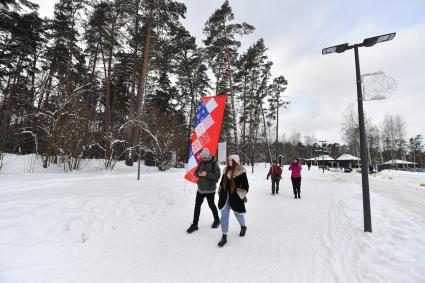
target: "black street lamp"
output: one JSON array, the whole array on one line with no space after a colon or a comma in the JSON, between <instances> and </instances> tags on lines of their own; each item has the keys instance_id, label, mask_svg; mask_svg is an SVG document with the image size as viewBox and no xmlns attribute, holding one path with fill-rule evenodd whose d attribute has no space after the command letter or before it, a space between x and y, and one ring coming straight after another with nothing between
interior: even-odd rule
<instances>
[{"instance_id":1,"label":"black street lamp","mask_svg":"<svg viewBox=\"0 0 425 283\"><path fill-rule=\"evenodd\" d=\"M322 166L323 172L324 174L325 165L324 161L324 157L325 153L328 153L328 151L325 151L325 147L324 147L326 140L323 140L319 141L321 144L321 149L319 150L315 150L316 152L320 152L322 155ZM320 167L319 168L320 170Z\"/></svg>"},{"instance_id":2,"label":"black street lamp","mask_svg":"<svg viewBox=\"0 0 425 283\"><path fill-rule=\"evenodd\" d=\"M327 140L321 140L323 141L318 141L321 143L322 151L322 166L323 172L324 174L325 166L324 160L325 150L324 146L326 141ZM327 151L326 152L327 154Z\"/></svg>"},{"instance_id":3,"label":"black street lamp","mask_svg":"<svg viewBox=\"0 0 425 283\"><path fill-rule=\"evenodd\" d=\"M370 207L369 182L368 177L368 157L367 140L365 128L363 105L363 99L361 83L361 79L359 61L358 47L371 47L378 43L389 41L395 37L396 33L387 34L364 39L363 43L350 45L347 43L322 49L322 54L325 55L333 53L341 53L350 49L354 49L355 56L356 78L357 89L358 111L359 120L360 140L361 165L362 183L363 204L364 224L364 232L372 232L371 214Z\"/></svg>"}]
</instances>

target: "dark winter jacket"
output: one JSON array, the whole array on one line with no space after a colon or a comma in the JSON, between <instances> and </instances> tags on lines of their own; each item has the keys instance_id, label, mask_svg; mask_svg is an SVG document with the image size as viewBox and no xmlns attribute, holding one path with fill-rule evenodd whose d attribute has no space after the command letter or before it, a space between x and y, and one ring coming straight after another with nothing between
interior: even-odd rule
<instances>
[{"instance_id":1,"label":"dark winter jacket","mask_svg":"<svg viewBox=\"0 0 425 283\"><path fill-rule=\"evenodd\" d=\"M198 186L198 192L201 193L215 193L216 191L216 184L220 178L220 169L216 160L214 156L210 160L206 161L201 161L198 166L196 170L194 175L198 178L197 184ZM208 174L204 177L205 176L200 176L199 173L204 171Z\"/></svg>"},{"instance_id":2,"label":"dark winter jacket","mask_svg":"<svg viewBox=\"0 0 425 283\"><path fill-rule=\"evenodd\" d=\"M272 180L280 180L281 178L282 170L280 166L276 165L272 165L268 173L267 178L271 176Z\"/></svg>"},{"instance_id":3,"label":"dark winter jacket","mask_svg":"<svg viewBox=\"0 0 425 283\"><path fill-rule=\"evenodd\" d=\"M243 190L245 194L249 191L249 186L245 168L241 165L237 165L234 170L234 175L235 191L231 194L230 181L231 176L229 172L225 177L225 172L226 168L224 168L223 174L220 182L218 207L221 211L225 205L228 198L229 200L229 204L231 208L234 212L240 213L244 213L246 212L244 200L238 195L237 190ZM227 178L226 185L225 189L223 186L224 183L223 178Z\"/></svg>"}]
</instances>

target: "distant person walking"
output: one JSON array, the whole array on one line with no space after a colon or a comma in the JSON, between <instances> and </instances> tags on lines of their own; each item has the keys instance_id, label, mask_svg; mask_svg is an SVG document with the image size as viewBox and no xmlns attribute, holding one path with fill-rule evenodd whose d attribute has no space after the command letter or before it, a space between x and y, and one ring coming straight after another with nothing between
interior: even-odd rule
<instances>
[{"instance_id":1,"label":"distant person walking","mask_svg":"<svg viewBox=\"0 0 425 283\"><path fill-rule=\"evenodd\" d=\"M208 148L203 148L201 155L201 161L198 166L195 172L195 175L198 179L197 183L198 187L195 202L193 221L191 225L187 230L188 234L198 230L198 225L201 207L205 197L213 214L214 221L211 228L216 228L220 225L220 221L217 208L214 201L216 189L216 184L220 177L220 169L216 160L215 157L210 155Z\"/></svg>"},{"instance_id":2,"label":"distant person walking","mask_svg":"<svg viewBox=\"0 0 425 283\"><path fill-rule=\"evenodd\" d=\"M369 164L368 168L369 170L369 174L373 174L374 169L372 164Z\"/></svg>"},{"instance_id":3,"label":"distant person walking","mask_svg":"<svg viewBox=\"0 0 425 283\"><path fill-rule=\"evenodd\" d=\"M289 169L291 172L291 177L295 199L300 198L301 198L300 194L301 180L301 174L302 166L299 162L298 158L294 158L293 162L290 164Z\"/></svg>"},{"instance_id":4,"label":"distant person walking","mask_svg":"<svg viewBox=\"0 0 425 283\"><path fill-rule=\"evenodd\" d=\"M307 162L308 170L310 171L311 166L311 162L309 161Z\"/></svg>"},{"instance_id":5,"label":"distant person walking","mask_svg":"<svg viewBox=\"0 0 425 283\"><path fill-rule=\"evenodd\" d=\"M240 164L240 160L238 155L231 155L228 159L228 163L223 172L218 192L219 198L218 206L221 211L221 219L222 237L218 244L219 247L223 247L227 242L227 235L229 227L229 218L230 210L233 210L235 216L241 228L239 236L244 237L247 229L245 222L244 214L246 213L245 205L246 199L246 194L248 193L249 185L246 173L246 169Z\"/></svg>"},{"instance_id":6,"label":"distant person walking","mask_svg":"<svg viewBox=\"0 0 425 283\"><path fill-rule=\"evenodd\" d=\"M270 176L271 177L272 187L272 195L278 194L279 190L279 184L281 177L282 171L281 167L277 164L276 160L273 160L273 163L269 170L269 171L266 178L267 180Z\"/></svg>"}]
</instances>

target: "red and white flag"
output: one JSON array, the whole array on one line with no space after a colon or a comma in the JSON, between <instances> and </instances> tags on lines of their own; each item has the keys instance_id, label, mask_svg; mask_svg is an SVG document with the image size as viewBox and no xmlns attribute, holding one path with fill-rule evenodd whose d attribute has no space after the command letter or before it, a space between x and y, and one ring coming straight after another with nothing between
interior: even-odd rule
<instances>
[{"instance_id":1,"label":"red and white flag","mask_svg":"<svg viewBox=\"0 0 425 283\"><path fill-rule=\"evenodd\" d=\"M215 155L216 152L221 129L226 101L226 96L214 96L210 97L203 97L198 106L195 123L195 129L192 138L192 144L191 144L187 170L184 178L194 183L197 183L197 178L194 173L200 161L200 153L203 148L208 148L211 154Z\"/></svg>"}]
</instances>

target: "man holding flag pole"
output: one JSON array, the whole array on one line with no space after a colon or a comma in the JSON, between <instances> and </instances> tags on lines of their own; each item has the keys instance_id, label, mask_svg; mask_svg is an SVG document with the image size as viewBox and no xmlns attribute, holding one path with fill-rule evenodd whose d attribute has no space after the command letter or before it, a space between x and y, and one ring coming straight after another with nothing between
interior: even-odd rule
<instances>
[{"instance_id":1,"label":"man holding flag pole","mask_svg":"<svg viewBox=\"0 0 425 283\"><path fill-rule=\"evenodd\" d=\"M216 229L220 225L220 221L217 208L214 201L216 190L216 184L220 177L220 169L216 160L215 157L210 155L208 148L203 148L201 155L201 161L197 168L194 175L198 178L198 183L197 181L198 188L196 196L193 221L191 225L187 230L188 234L198 230L198 225L201 207L201 206L205 197L207 199L208 205L212 212L213 213L214 221L211 227Z\"/></svg>"},{"instance_id":2,"label":"man holding flag pole","mask_svg":"<svg viewBox=\"0 0 425 283\"><path fill-rule=\"evenodd\" d=\"M226 96L203 97L199 103L195 121L195 129L192 138L192 143L190 149L189 159L185 179L197 184L197 191L194 211L193 222L186 232L191 233L198 230L199 215L204 198L207 198L208 204L213 214L214 220L211 228L216 228L220 225L220 221L217 208L214 201L216 189L216 184L220 177L220 169L215 157L211 153L216 153L218 144L226 101Z\"/></svg>"}]
</instances>

